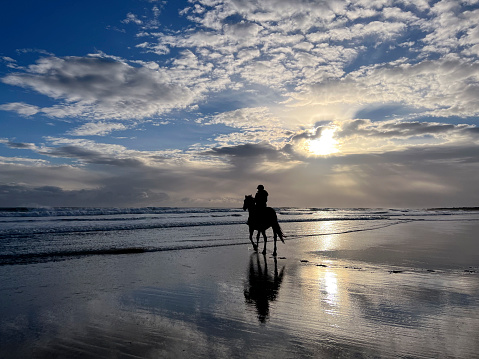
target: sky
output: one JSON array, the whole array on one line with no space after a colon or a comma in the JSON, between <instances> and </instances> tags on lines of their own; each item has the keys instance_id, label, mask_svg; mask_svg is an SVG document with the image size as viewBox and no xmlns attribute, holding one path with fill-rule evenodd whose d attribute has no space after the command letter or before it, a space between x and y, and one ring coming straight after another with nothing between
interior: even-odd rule
<instances>
[{"instance_id":1,"label":"sky","mask_svg":"<svg viewBox=\"0 0 479 359\"><path fill-rule=\"evenodd\" d=\"M0 206L55 206L140 207L147 206L240 207L246 194L254 194L259 183L269 192L269 206L326 207L374 207L405 208L477 206L479 202L479 0L187 0L46 1L19 0L2 3L0 51Z\"/></svg>"}]
</instances>

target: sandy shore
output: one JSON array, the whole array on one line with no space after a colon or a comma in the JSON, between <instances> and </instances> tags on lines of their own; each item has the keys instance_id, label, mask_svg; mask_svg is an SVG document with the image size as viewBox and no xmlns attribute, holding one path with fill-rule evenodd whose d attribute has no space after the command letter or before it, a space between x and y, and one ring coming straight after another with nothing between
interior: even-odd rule
<instances>
[{"instance_id":1,"label":"sandy shore","mask_svg":"<svg viewBox=\"0 0 479 359\"><path fill-rule=\"evenodd\" d=\"M300 238L292 236L285 244L278 244L278 257L258 255L247 245L108 256L96 256L53 262L0 267L2 282L0 289L0 358L34 357L39 358L65 357L218 358L293 358L300 357L323 358L478 358L479 306L479 255L477 237L479 226L475 221L450 223L414 222L356 233ZM286 233L294 233L296 224L284 227Z\"/></svg>"}]
</instances>

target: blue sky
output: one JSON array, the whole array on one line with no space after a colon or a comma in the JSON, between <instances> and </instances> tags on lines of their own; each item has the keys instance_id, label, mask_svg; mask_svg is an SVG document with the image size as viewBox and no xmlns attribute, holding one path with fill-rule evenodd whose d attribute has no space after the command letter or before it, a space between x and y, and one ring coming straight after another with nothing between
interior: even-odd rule
<instances>
[{"instance_id":1,"label":"blue sky","mask_svg":"<svg viewBox=\"0 0 479 359\"><path fill-rule=\"evenodd\" d=\"M476 206L479 199L476 182L479 175L479 102L479 0L413 1L409 0L339 1L234 0L162 1L151 0L54 2L19 1L3 5L0 24L3 35L0 50L0 204L6 206L240 206L244 195L252 193L260 182L270 193L270 206L396 207Z\"/></svg>"}]
</instances>

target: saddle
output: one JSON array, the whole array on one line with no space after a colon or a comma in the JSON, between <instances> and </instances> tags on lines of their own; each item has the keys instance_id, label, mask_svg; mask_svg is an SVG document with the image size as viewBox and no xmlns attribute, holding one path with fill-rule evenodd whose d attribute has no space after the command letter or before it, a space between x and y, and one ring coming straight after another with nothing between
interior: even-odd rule
<instances>
[{"instance_id":1,"label":"saddle","mask_svg":"<svg viewBox=\"0 0 479 359\"><path fill-rule=\"evenodd\" d=\"M249 225L258 225L267 221L268 217L268 207L256 207L255 211L254 212L250 212L247 223Z\"/></svg>"}]
</instances>

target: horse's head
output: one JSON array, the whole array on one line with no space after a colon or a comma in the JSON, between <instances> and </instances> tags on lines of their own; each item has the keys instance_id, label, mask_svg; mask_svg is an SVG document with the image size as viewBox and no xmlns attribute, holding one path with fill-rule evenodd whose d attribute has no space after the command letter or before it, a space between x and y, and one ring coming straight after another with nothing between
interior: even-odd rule
<instances>
[{"instance_id":1,"label":"horse's head","mask_svg":"<svg viewBox=\"0 0 479 359\"><path fill-rule=\"evenodd\" d=\"M245 211L250 208L252 208L255 204L254 199L252 195L245 195L244 205L243 206L243 210Z\"/></svg>"}]
</instances>

